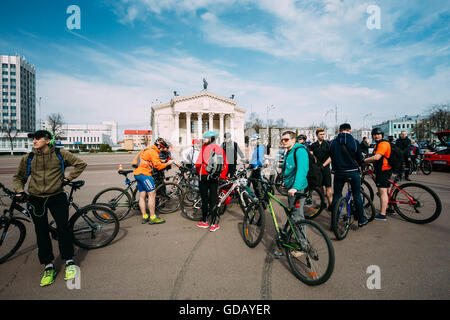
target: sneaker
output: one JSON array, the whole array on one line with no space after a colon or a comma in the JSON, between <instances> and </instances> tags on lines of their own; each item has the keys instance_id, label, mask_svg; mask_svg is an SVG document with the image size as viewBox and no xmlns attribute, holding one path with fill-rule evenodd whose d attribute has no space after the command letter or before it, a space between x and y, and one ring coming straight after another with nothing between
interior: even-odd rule
<instances>
[{"instance_id":1,"label":"sneaker","mask_svg":"<svg viewBox=\"0 0 450 320\"><path fill-rule=\"evenodd\" d=\"M200 221L202 222L197 223L196 226L202 228L209 228L209 224L206 222Z\"/></svg>"},{"instance_id":2,"label":"sneaker","mask_svg":"<svg viewBox=\"0 0 450 320\"><path fill-rule=\"evenodd\" d=\"M154 219L150 218L148 219L148 223L151 224L160 224L165 223L165 220L161 218L158 216L157 215Z\"/></svg>"},{"instance_id":3,"label":"sneaker","mask_svg":"<svg viewBox=\"0 0 450 320\"><path fill-rule=\"evenodd\" d=\"M68 280L73 279L77 276L77 272L76 265L72 262L68 263L67 262L65 269L65 275L64 280Z\"/></svg>"},{"instance_id":4,"label":"sneaker","mask_svg":"<svg viewBox=\"0 0 450 320\"><path fill-rule=\"evenodd\" d=\"M387 214L394 215L396 214L396 211L393 209L389 209L389 207L386 211Z\"/></svg>"},{"instance_id":5,"label":"sneaker","mask_svg":"<svg viewBox=\"0 0 450 320\"><path fill-rule=\"evenodd\" d=\"M149 218L142 218L141 223L142 224L150 223L149 222Z\"/></svg>"},{"instance_id":6,"label":"sneaker","mask_svg":"<svg viewBox=\"0 0 450 320\"><path fill-rule=\"evenodd\" d=\"M276 249L274 251L274 258L277 259L281 259L281 256L283 256L283 252Z\"/></svg>"},{"instance_id":7,"label":"sneaker","mask_svg":"<svg viewBox=\"0 0 450 320\"><path fill-rule=\"evenodd\" d=\"M362 227L368 224L368 220L366 217L362 222L358 222L358 227Z\"/></svg>"},{"instance_id":8,"label":"sneaker","mask_svg":"<svg viewBox=\"0 0 450 320\"><path fill-rule=\"evenodd\" d=\"M295 258L299 259L306 253L299 251L291 251L291 255Z\"/></svg>"},{"instance_id":9,"label":"sneaker","mask_svg":"<svg viewBox=\"0 0 450 320\"><path fill-rule=\"evenodd\" d=\"M377 214L375 217L375 219L379 220L386 221L387 219L386 215Z\"/></svg>"},{"instance_id":10,"label":"sneaker","mask_svg":"<svg viewBox=\"0 0 450 320\"><path fill-rule=\"evenodd\" d=\"M56 273L56 271L54 267L52 267L44 270L44 274L41 280L40 285L42 287L47 286L51 284L55 281Z\"/></svg>"},{"instance_id":11,"label":"sneaker","mask_svg":"<svg viewBox=\"0 0 450 320\"><path fill-rule=\"evenodd\" d=\"M213 232L218 230L219 228L220 230L220 226L215 224L213 224L213 226L212 224L209 230L209 231Z\"/></svg>"}]
</instances>

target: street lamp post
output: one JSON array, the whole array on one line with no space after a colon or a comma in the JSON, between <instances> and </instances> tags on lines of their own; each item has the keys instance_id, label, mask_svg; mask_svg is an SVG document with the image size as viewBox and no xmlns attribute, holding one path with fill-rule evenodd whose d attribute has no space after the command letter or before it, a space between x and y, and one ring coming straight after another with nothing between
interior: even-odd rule
<instances>
[{"instance_id":1,"label":"street lamp post","mask_svg":"<svg viewBox=\"0 0 450 320\"><path fill-rule=\"evenodd\" d=\"M266 139L268 143L269 141L269 127L268 118L269 110L274 109L276 108L272 105L271 106L267 106L266 109Z\"/></svg>"}]
</instances>

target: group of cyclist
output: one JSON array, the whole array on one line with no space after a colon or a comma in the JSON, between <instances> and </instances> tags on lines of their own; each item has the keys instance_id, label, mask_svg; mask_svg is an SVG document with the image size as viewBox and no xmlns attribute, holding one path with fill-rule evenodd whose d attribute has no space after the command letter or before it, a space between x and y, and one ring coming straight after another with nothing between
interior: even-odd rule
<instances>
[{"instance_id":1,"label":"group of cyclist","mask_svg":"<svg viewBox=\"0 0 450 320\"><path fill-rule=\"evenodd\" d=\"M393 212L388 206L388 180L393 173L389 161L391 154L391 144L383 138L384 134L379 128L372 129L372 137L376 144L372 156L367 157L368 151L365 146L352 137L350 124L344 123L339 128L339 134L330 142L325 140L325 131L320 128L316 131L317 141L307 147L306 143L307 137L289 130L282 133L281 143L285 151L282 168L283 183L288 193L288 205L294 209L293 220L304 219L303 209L304 197L294 205L297 200L294 195L299 191L304 192L308 187L308 178L310 155L314 156L320 164L322 173L320 185L328 201L328 210L332 211L341 195L344 184L350 179L351 187L355 201L359 228L368 223L363 213L363 205L361 195L361 182L358 169L365 164L374 163L376 183L380 196L380 210L375 219L386 220L386 213ZM45 267L40 286L46 286L54 282L56 272L53 263L54 258L48 228L47 208L49 209L57 225L59 247L62 258L66 260L66 280L74 278L76 274L73 246L71 236L67 227L69 218L67 197L63 190L63 185L78 177L87 166L85 162L64 149L54 148L54 134L44 129L28 135L33 139L33 151L23 157L13 180L17 199L28 202L33 209L33 218L37 239L39 260ZM262 178L263 159L266 151L259 134L254 134L250 139L250 144L253 149L251 160L247 161L237 143L232 141L230 132L224 135L224 142L218 146L218 132L208 131L203 136L203 140L193 140L192 146L182 152L183 162L193 165L199 177L199 190L202 202L202 219L196 227L208 229L212 232L219 230L220 226L216 223L219 180L234 176L238 156L249 165L251 173L249 181ZM142 150L133 161L134 174L139 192L139 206L142 217L142 223L159 224L166 222L155 213L156 187L165 176L161 173L175 162L170 155L171 144L165 138L157 138L154 144ZM398 144L410 148L409 139L403 133ZM66 166L74 166L75 170L66 178L63 174ZM23 188L30 176L30 182L28 187L29 199ZM255 195L259 197L258 188L254 185ZM335 180L332 186L332 172Z\"/></svg>"}]
</instances>

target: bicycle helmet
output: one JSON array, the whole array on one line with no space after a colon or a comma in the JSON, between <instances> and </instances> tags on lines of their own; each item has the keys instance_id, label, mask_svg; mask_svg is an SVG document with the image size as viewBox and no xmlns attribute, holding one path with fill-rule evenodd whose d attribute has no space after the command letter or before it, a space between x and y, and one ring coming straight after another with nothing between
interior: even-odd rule
<instances>
[{"instance_id":1,"label":"bicycle helmet","mask_svg":"<svg viewBox=\"0 0 450 320\"><path fill-rule=\"evenodd\" d=\"M27 134L28 138L34 138L38 139L42 138L46 138L50 139L49 145L50 147L54 145L55 141L55 137L51 130L39 130L33 133L29 133L28 136Z\"/></svg>"},{"instance_id":2,"label":"bicycle helmet","mask_svg":"<svg viewBox=\"0 0 450 320\"><path fill-rule=\"evenodd\" d=\"M296 140L304 140L306 143L307 137L307 136L303 134L299 134L301 135L298 135Z\"/></svg>"},{"instance_id":3,"label":"bicycle helmet","mask_svg":"<svg viewBox=\"0 0 450 320\"><path fill-rule=\"evenodd\" d=\"M260 135L258 134L254 134L250 137L250 141L259 140L260 139Z\"/></svg>"},{"instance_id":4,"label":"bicycle helmet","mask_svg":"<svg viewBox=\"0 0 450 320\"><path fill-rule=\"evenodd\" d=\"M163 138L157 138L155 142L155 144L158 148L159 150L162 147L167 148L171 145Z\"/></svg>"},{"instance_id":5,"label":"bicycle helmet","mask_svg":"<svg viewBox=\"0 0 450 320\"><path fill-rule=\"evenodd\" d=\"M203 136L203 138L208 139L212 137L215 137L219 135L220 134L215 131L207 131Z\"/></svg>"},{"instance_id":6,"label":"bicycle helmet","mask_svg":"<svg viewBox=\"0 0 450 320\"><path fill-rule=\"evenodd\" d=\"M373 128L371 132L372 137L373 135L382 134L380 135L384 136L384 132L379 128Z\"/></svg>"}]
</instances>

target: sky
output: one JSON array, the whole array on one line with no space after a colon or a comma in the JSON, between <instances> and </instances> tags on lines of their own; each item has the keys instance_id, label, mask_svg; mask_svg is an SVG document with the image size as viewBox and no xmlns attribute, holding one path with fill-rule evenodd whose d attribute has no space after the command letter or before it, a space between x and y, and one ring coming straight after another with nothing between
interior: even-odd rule
<instances>
[{"instance_id":1,"label":"sky","mask_svg":"<svg viewBox=\"0 0 450 320\"><path fill-rule=\"evenodd\" d=\"M37 100L41 97L41 110L38 105L37 119L59 111L68 123L99 123L105 120L117 120L121 134L126 129L150 129L150 105L170 101L175 90L182 96L200 92L203 88L203 77L209 82L208 91L226 97L234 94L238 105L246 110L246 117L253 111L265 121L267 107L273 105L267 116L272 119L284 119L289 126L335 125L335 109L339 123L350 122L353 128L373 125L399 116L425 114L430 106L450 102L450 1L425 1L398 0L394 1L320 0L137 0L18 0L2 2L0 13L0 54L20 55L36 67ZM71 5L79 6L79 16L68 10ZM75 23L80 18L79 28Z\"/></svg>"}]
</instances>

